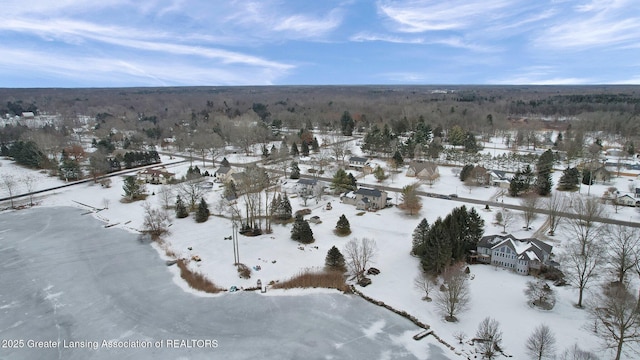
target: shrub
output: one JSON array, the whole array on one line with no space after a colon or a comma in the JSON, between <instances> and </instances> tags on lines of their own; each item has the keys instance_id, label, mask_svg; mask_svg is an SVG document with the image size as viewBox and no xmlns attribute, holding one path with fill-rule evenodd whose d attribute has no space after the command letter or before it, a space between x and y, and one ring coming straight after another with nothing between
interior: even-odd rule
<instances>
[{"instance_id":1,"label":"shrub","mask_svg":"<svg viewBox=\"0 0 640 360\"><path fill-rule=\"evenodd\" d=\"M191 271L187 266L184 260L180 259L176 263L180 270L180 275L182 279L184 279L191 288L209 293L217 293L225 290L220 288L200 273Z\"/></svg>"},{"instance_id":2,"label":"shrub","mask_svg":"<svg viewBox=\"0 0 640 360\"><path fill-rule=\"evenodd\" d=\"M277 283L272 288L279 289L306 288L325 288L336 289L344 292L348 291L348 287L345 281L345 279L342 273L333 271L313 271L310 269L305 269L305 270L292 277L285 281Z\"/></svg>"}]
</instances>

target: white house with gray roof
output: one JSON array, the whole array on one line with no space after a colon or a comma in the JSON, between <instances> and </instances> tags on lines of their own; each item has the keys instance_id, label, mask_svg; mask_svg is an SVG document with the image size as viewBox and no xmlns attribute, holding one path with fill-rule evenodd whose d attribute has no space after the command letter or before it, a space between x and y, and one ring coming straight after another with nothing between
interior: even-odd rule
<instances>
[{"instance_id":1,"label":"white house with gray roof","mask_svg":"<svg viewBox=\"0 0 640 360\"><path fill-rule=\"evenodd\" d=\"M482 237L478 243L477 248L477 253L478 261L513 270L515 272L522 275L528 275L531 269L540 270L544 264L549 262L553 246L534 238L522 239L518 239L510 234L508 235L491 235Z\"/></svg>"},{"instance_id":2,"label":"white house with gray roof","mask_svg":"<svg viewBox=\"0 0 640 360\"><path fill-rule=\"evenodd\" d=\"M360 210L376 210L385 208L387 205L388 197L386 191L370 188L358 188L360 189L343 194L340 198L343 203L354 205Z\"/></svg>"}]
</instances>

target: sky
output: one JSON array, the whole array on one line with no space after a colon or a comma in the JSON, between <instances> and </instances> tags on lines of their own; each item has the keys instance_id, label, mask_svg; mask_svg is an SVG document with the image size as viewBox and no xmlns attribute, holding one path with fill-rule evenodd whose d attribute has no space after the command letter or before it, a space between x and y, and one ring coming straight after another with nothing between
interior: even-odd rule
<instances>
[{"instance_id":1,"label":"sky","mask_svg":"<svg viewBox=\"0 0 640 360\"><path fill-rule=\"evenodd\" d=\"M0 87L101 87L168 86L430 84L640 84L640 0L262 0L258 1L210 0L3 0L0 22Z\"/></svg>"}]
</instances>

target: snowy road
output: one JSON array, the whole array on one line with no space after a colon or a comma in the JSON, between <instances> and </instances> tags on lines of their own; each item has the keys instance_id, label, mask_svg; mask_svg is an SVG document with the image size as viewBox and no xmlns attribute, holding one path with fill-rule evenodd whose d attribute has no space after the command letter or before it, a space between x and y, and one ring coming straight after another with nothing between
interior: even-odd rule
<instances>
[{"instance_id":1,"label":"snowy road","mask_svg":"<svg viewBox=\"0 0 640 360\"><path fill-rule=\"evenodd\" d=\"M420 330L407 320L356 297L339 294L318 294L299 296L268 296L252 293L227 294L216 297L203 297L184 292L172 282L173 276L151 246L140 242L135 235L118 229L104 229L103 224L71 208L42 208L0 214L0 302L0 359L94 359L129 358L142 359L175 358L198 359L376 359L381 358L414 359L418 344L409 338ZM424 343L417 358L448 359L439 347Z\"/></svg>"}]
</instances>

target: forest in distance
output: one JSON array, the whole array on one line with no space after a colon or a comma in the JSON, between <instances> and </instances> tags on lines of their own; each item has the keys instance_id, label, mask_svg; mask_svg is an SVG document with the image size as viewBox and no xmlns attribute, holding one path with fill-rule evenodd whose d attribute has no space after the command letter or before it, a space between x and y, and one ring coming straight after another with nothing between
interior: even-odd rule
<instances>
[{"instance_id":1,"label":"forest in distance","mask_svg":"<svg viewBox=\"0 0 640 360\"><path fill-rule=\"evenodd\" d=\"M294 129L309 128L324 131L339 130L341 117L347 110L355 121L353 130L365 133L371 126L388 124L395 134L413 130L420 116L434 128L441 126L444 130L458 125L478 135L518 127L533 130L551 129L590 132L599 131L617 137L617 142L636 142L640 127L640 86L624 85L552 86L454 86L441 85L409 86L373 85L365 86L265 86L209 87L113 88L76 88L0 89L0 115L5 119L30 111L37 115L54 115L68 127L75 127L79 116L87 117L101 124L110 125L96 128L98 137L106 136L111 128L138 131L150 142L175 135L179 127L197 128L201 127L220 128L229 120L233 123L258 120L272 127Z\"/></svg>"}]
</instances>

